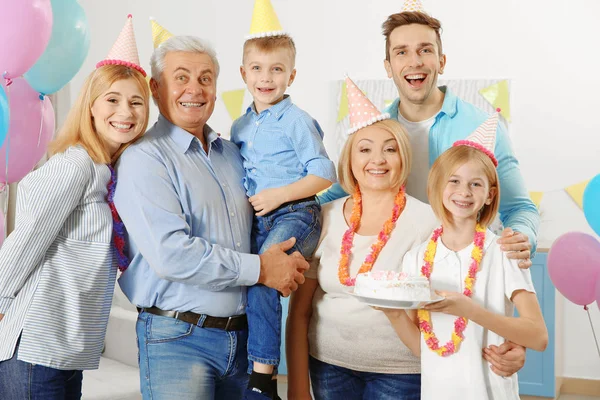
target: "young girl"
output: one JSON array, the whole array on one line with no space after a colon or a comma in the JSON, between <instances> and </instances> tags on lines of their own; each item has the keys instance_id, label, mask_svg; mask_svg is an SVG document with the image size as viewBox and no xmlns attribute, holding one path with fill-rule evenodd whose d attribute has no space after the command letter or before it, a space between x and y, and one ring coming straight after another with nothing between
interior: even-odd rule
<instances>
[{"instance_id":1,"label":"young girl","mask_svg":"<svg viewBox=\"0 0 600 400\"><path fill-rule=\"evenodd\" d=\"M506 340L542 352L547 345L548 335L531 279L529 270L519 268L515 261L509 260L496 241L497 237L487 228L497 213L500 196L496 169L497 163L493 153L498 116L494 114L466 140L457 142L436 160L430 172L428 182L428 196L434 212L442 222L442 226L434 231L429 241L406 254L403 261L403 270L409 274L429 277L432 288L445 299L419 310L384 310L400 338L414 354L421 356L422 400L437 399L483 400L488 399L519 400L517 375L506 378L494 374L482 356L481 349L491 345L500 345ZM513 317L513 305L518 309L519 317Z\"/></svg>"},{"instance_id":2,"label":"young girl","mask_svg":"<svg viewBox=\"0 0 600 400\"><path fill-rule=\"evenodd\" d=\"M122 251L122 224L110 206L116 181L111 165L127 145L142 135L147 127L149 112L149 89L138 61L130 20L123 32L131 39L131 43L117 43L116 48L128 48L125 54L113 51L87 79L58 137L50 146L50 159L40 168L27 175L19 184L15 229L7 238L0 251L0 397L4 399L80 399L82 385L82 370L98 368L110 310L117 268L125 268L127 263L113 247L113 217L115 221L115 248Z\"/></svg>"}]
</instances>

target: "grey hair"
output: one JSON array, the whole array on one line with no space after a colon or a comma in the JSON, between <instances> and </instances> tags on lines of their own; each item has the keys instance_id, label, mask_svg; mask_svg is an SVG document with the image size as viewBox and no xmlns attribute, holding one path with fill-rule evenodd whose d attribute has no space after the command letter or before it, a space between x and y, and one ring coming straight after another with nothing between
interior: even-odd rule
<instances>
[{"instance_id":1,"label":"grey hair","mask_svg":"<svg viewBox=\"0 0 600 400\"><path fill-rule=\"evenodd\" d=\"M185 52L207 54L211 59L215 67L216 79L218 76L220 71L220 67L217 59L215 50L208 43L197 37L193 36L173 36L164 42L157 48L153 52L150 62L151 66L151 74L153 79L158 82L165 67L165 58L168 52Z\"/></svg>"}]
</instances>

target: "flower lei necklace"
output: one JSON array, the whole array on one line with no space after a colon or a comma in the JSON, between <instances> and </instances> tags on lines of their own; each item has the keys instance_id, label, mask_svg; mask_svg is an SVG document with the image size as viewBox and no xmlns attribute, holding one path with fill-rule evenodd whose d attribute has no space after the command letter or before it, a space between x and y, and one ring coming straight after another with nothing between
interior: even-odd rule
<instances>
[{"instance_id":1,"label":"flower lei necklace","mask_svg":"<svg viewBox=\"0 0 600 400\"><path fill-rule=\"evenodd\" d=\"M441 356L449 356L458 352L460 345L464 339L463 333L468 323L468 319L459 316L454 323L454 330L450 340L444 345L440 347L439 342L436 336L433 332L430 311L423 309L419 309L418 313L419 327L424 336L424 340L429 348ZM471 262L467 276L465 279L465 286L463 294L468 297L472 296L476 277L483 254L483 247L485 239L486 228L477 223L474 236L474 247L471 254ZM421 274L430 280L431 274L433 270L433 261L435 257L437 246L437 242L443 231L442 226L434 231L428 244L426 250L424 257L424 264L421 269Z\"/></svg>"},{"instance_id":2,"label":"flower lei necklace","mask_svg":"<svg viewBox=\"0 0 600 400\"><path fill-rule=\"evenodd\" d=\"M338 273L339 280L342 285L349 286L354 286L355 278L350 278L349 263L354 235L359 226L362 214L362 198L360 190L357 187L353 195L353 205L349 227L343 235L341 249L340 253L341 257L339 262ZM357 274L369 272L372 268L381 251L387 242L396 223L406 204L405 189L403 185L396 195L391 217L385 222L382 229L378 235L378 241L371 246L371 252L365 259Z\"/></svg>"}]
</instances>

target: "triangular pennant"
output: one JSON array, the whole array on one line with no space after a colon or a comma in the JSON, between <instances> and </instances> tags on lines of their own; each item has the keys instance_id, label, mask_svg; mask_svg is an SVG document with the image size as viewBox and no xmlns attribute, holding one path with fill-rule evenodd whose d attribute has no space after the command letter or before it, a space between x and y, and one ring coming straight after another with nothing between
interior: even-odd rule
<instances>
[{"instance_id":1,"label":"triangular pennant","mask_svg":"<svg viewBox=\"0 0 600 400\"><path fill-rule=\"evenodd\" d=\"M232 120L235 120L242 115L243 102L245 93L245 89L238 89L240 90L235 90L224 92L221 94L223 102L224 102L227 110Z\"/></svg>"},{"instance_id":2,"label":"triangular pennant","mask_svg":"<svg viewBox=\"0 0 600 400\"><path fill-rule=\"evenodd\" d=\"M586 187L590 180L585 181L565 188L565 190L576 203L579 207L581 209L583 209L583 197L584 191Z\"/></svg>"},{"instance_id":3,"label":"triangular pennant","mask_svg":"<svg viewBox=\"0 0 600 400\"><path fill-rule=\"evenodd\" d=\"M346 84L344 81L342 84L342 88L340 100L340 104L338 112L337 122L341 121L348 115L349 111L348 107L347 90Z\"/></svg>"},{"instance_id":4,"label":"triangular pennant","mask_svg":"<svg viewBox=\"0 0 600 400\"><path fill-rule=\"evenodd\" d=\"M506 79L497 83L482 89L478 92L496 109L500 109L500 114L509 122L511 122L510 101L510 96L508 82Z\"/></svg>"},{"instance_id":5,"label":"triangular pennant","mask_svg":"<svg viewBox=\"0 0 600 400\"><path fill-rule=\"evenodd\" d=\"M533 202L536 206L538 208L539 208L544 192L529 192L530 197Z\"/></svg>"},{"instance_id":6,"label":"triangular pennant","mask_svg":"<svg viewBox=\"0 0 600 400\"><path fill-rule=\"evenodd\" d=\"M395 101L392 99L390 100L384 100L384 107L386 108L390 106L390 104L391 104Z\"/></svg>"}]
</instances>

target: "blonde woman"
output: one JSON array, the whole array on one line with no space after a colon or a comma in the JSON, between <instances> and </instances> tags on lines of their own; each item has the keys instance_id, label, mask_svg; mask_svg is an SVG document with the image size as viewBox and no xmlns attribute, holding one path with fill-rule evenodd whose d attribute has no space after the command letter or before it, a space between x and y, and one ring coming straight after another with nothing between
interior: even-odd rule
<instances>
[{"instance_id":1,"label":"blonde woman","mask_svg":"<svg viewBox=\"0 0 600 400\"><path fill-rule=\"evenodd\" d=\"M0 385L1 398L14 399L36 398L53 399L77 399L81 397L82 370L98 367L108 320L118 263L121 268L126 266L113 247L113 216L118 227L118 216L112 215L109 204L116 181L111 165L128 144L140 137L147 127L149 112L149 89L138 60L112 58L101 64L88 78L58 137L50 146L50 158L42 167L26 176L19 185L15 230L9 236L0 250Z\"/></svg>"}]
</instances>

